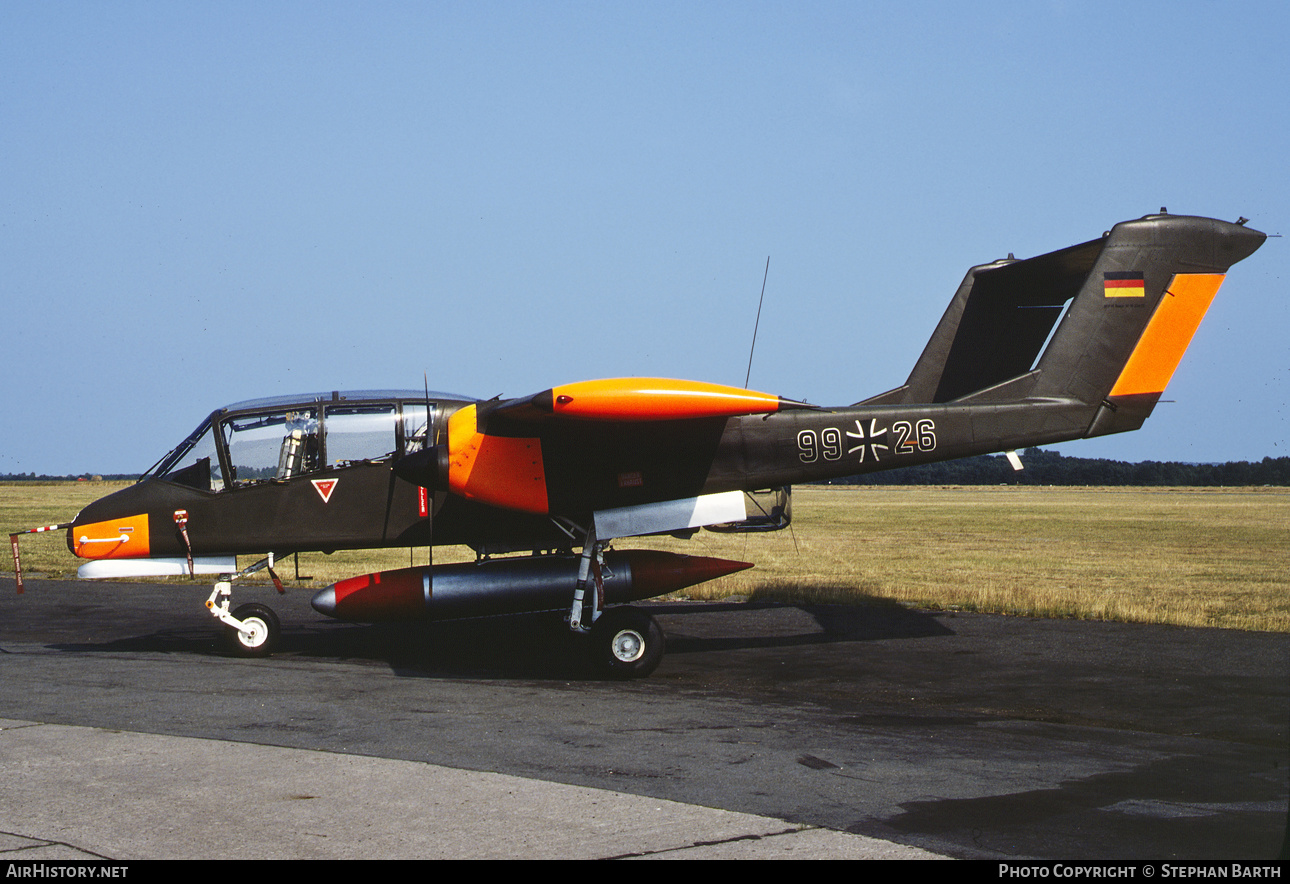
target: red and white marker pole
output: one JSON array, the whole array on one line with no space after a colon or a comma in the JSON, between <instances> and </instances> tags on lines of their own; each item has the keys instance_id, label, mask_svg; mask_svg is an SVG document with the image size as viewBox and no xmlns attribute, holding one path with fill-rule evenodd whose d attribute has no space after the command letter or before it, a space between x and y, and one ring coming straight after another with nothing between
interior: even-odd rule
<instances>
[{"instance_id":1,"label":"red and white marker pole","mask_svg":"<svg viewBox=\"0 0 1290 884\"><path fill-rule=\"evenodd\" d=\"M65 529L71 527L72 523L63 523L55 525L43 526L9 534L14 562L17 593L22 594L24 590L21 568L18 539L21 535L41 533Z\"/></svg>"}]
</instances>

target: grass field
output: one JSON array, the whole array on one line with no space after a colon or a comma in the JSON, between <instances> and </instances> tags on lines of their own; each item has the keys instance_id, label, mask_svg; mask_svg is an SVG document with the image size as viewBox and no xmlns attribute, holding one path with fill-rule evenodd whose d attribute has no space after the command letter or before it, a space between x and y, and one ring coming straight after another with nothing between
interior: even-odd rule
<instances>
[{"instance_id":1,"label":"grass field","mask_svg":"<svg viewBox=\"0 0 1290 884\"><path fill-rule=\"evenodd\" d=\"M689 541L653 537L618 541L620 548L646 547L751 561L758 567L687 591L691 598L738 596L760 599L870 604L898 602L922 608L991 612L1031 616L1100 619L1290 632L1290 489L1108 489L991 487L803 487L795 489L793 528L769 534L731 535L701 532ZM7 531L68 520L87 502L108 493L122 483L72 482L42 485L0 483L0 526ZM425 549L301 555L301 573L312 576L311 585L324 585L350 575L426 562ZM63 532L21 538L24 570L29 575L68 576L81 563L67 552ZM466 548L436 549L437 562L473 559ZM295 573L289 560L277 569L284 578ZM2 570L12 572L7 556Z\"/></svg>"}]
</instances>

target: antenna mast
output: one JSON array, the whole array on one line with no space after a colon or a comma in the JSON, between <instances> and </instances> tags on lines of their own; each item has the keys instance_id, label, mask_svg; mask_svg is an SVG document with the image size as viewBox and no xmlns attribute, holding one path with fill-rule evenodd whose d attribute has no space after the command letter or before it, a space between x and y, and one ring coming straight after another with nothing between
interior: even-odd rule
<instances>
[{"instance_id":1,"label":"antenna mast","mask_svg":"<svg viewBox=\"0 0 1290 884\"><path fill-rule=\"evenodd\" d=\"M768 255L759 303L750 353L748 368L746 375L745 385L745 389L748 389L754 350L762 306L768 274L770 256Z\"/></svg>"}]
</instances>

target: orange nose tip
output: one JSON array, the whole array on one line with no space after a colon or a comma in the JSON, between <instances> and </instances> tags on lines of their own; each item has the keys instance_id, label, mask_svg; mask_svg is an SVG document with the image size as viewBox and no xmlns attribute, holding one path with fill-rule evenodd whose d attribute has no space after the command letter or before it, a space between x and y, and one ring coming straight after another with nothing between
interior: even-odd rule
<instances>
[{"instance_id":1,"label":"orange nose tip","mask_svg":"<svg viewBox=\"0 0 1290 884\"><path fill-rule=\"evenodd\" d=\"M68 529L73 553L81 558L98 559L137 558L149 556L150 544L148 517L146 513L122 518L72 526Z\"/></svg>"}]
</instances>

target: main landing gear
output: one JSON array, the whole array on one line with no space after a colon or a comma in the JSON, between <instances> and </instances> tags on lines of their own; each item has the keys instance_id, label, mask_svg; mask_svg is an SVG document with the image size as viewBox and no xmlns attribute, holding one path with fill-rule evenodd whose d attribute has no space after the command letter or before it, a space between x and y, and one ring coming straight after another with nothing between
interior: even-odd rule
<instances>
[{"instance_id":1,"label":"main landing gear","mask_svg":"<svg viewBox=\"0 0 1290 884\"><path fill-rule=\"evenodd\" d=\"M603 569L605 548L608 542L597 539L594 526L586 532L573 599L568 617L570 631L586 636L590 644L590 659L597 672L618 679L642 678L651 674L661 661L665 646L665 635L653 617L632 606L605 608Z\"/></svg>"}]
</instances>

